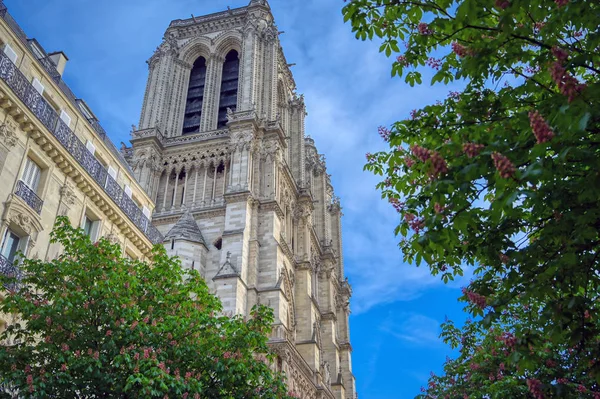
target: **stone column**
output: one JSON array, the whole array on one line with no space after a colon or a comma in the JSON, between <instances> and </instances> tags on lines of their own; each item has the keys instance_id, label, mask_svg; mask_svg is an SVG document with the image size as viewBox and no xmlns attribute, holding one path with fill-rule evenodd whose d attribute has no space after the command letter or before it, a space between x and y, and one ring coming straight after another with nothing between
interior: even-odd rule
<instances>
[{"instance_id":1,"label":"stone column","mask_svg":"<svg viewBox=\"0 0 600 399\"><path fill-rule=\"evenodd\" d=\"M220 55L212 54L207 61L207 68L205 88L205 94L203 104L200 129L201 132L215 130L217 127L218 111L220 99L220 92L224 59L224 57Z\"/></svg>"}]
</instances>

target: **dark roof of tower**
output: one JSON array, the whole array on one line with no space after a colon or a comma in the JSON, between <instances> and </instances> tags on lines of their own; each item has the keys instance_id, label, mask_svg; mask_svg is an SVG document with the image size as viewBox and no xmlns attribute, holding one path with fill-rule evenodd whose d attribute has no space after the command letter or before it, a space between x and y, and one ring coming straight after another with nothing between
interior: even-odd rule
<instances>
[{"instance_id":1,"label":"dark roof of tower","mask_svg":"<svg viewBox=\"0 0 600 399\"><path fill-rule=\"evenodd\" d=\"M176 240L181 239L193 242L200 243L207 246L200 229L196 221L188 209L181 217L178 221L168 233L165 238L165 241L172 240Z\"/></svg>"}]
</instances>

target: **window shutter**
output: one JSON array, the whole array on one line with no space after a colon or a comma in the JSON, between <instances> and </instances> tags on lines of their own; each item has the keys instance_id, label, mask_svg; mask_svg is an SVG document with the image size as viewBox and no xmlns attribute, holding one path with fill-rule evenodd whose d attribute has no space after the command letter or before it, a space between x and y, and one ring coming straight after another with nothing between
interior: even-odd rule
<instances>
[{"instance_id":1,"label":"window shutter","mask_svg":"<svg viewBox=\"0 0 600 399\"><path fill-rule=\"evenodd\" d=\"M142 211L143 215L147 217L146 218L150 219L150 210L145 206L143 206Z\"/></svg>"},{"instance_id":2,"label":"window shutter","mask_svg":"<svg viewBox=\"0 0 600 399\"><path fill-rule=\"evenodd\" d=\"M61 110L60 115L60 119L70 128L71 118L64 110Z\"/></svg>"},{"instance_id":3,"label":"window shutter","mask_svg":"<svg viewBox=\"0 0 600 399\"><path fill-rule=\"evenodd\" d=\"M34 88L38 91L40 95L42 95L44 91L44 87L41 83L37 78L34 78L33 82L32 84Z\"/></svg>"},{"instance_id":4,"label":"window shutter","mask_svg":"<svg viewBox=\"0 0 600 399\"><path fill-rule=\"evenodd\" d=\"M29 158L28 158L26 162L25 169L23 173L22 180L32 191L36 192L39 182L41 171L40 167L36 164Z\"/></svg>"},{"instance_id":5,"label":"window shutter","mask_svg":"<svg viewBox=\"0 0 600 399\"><path fill-rule=\"evenodd\" d=\"M11 61L12 61L15 65L18 57L17 54L12 48L9 44L6 44L3 51Z\"/></svg>"},{"instance_id":6,"label":"window shutter","mask_svg":"<svg viewBox=\"0 0 600 399\"><path fill-rule=\"evenodd\" d=\"M132 197L132 191L129 185L125 185L124 190L125 194L130 198Z\"/></svg>"},{"instance_id":7,"label":"window shutter","mask_svg":"<svg viewBox=\"0 0 600 399\"><path fill-rule=\"evenodd\" d=\"M95 147L92 143L92 142L88 140L86 144L86 147L89 152L93 155L95 154Z\"/></svg>"}]
</instances>

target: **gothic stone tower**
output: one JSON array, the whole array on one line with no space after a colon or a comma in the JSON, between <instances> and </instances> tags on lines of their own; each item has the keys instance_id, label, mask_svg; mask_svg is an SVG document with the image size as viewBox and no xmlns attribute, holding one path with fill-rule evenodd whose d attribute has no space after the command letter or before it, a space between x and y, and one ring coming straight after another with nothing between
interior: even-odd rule
<instances>
[{"instance_id":1,"label":"gothic stone tower","mask_svg":"<svg viewBox=\"0 0 600 399\"><path fill-rule=\"evenodd\" d=\"M355 382L352 373L348 318L351 288L344 277L339 200L335 197L323 156L318 154L313 140L305 136L304 121L306 114L303 97L296 94L294 81L283 53L269 5L265 0L252 0L248 6L200 17L172 21L165 34L163 41L149 60L149 74L139 126L132 133L132 148L125 151L136 177L156 203L153 222L166 238L165 246L170 253L180 257L184 267L198 269L222 301L226 312L248 315L254 304L264 304L274 308L276 319L270 342L278 357L275 367L287 373L289 390L305 398L356 399Z\"/></svg>"}]
</instances>

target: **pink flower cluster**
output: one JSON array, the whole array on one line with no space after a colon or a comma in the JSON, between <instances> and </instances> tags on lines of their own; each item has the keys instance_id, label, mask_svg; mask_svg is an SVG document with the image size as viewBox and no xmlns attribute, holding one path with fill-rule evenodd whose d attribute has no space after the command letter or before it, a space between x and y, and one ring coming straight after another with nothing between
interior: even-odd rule
<instances>
[{"instance_id":1,"label":"pink flower cluster","mask_svg":"<svg viewBox=\"0 0 600 399\"><path fill-rule=\"evenodd\" d=\"M383 126L379 126L378 128L378 132L381 137L386 141L389 141L391 134L390 130Z\"/></svg>"},{"instance_id":2,"label":"pink flower cluster","mask_svg":"<svg viewBox=\"0 0 600 399\"><path fill-rule=\"evenodd\" d=\"M538 143L542 143L550 141L554 137L554 133L553 131L542 116L538 111L530 111L529 114L530 125L536 138Z\"/></svg>"},{"instance_id":3,"label":"pink flower cluster","mask_svg":"<svg viewBox=\"0 0 600 399\"><path fill-rule=\"evenodd\" d=\"M424 35L430 35L433 33L431 29L429 28L428 24L422 22L418 24L418 28L419 34Z\"/></svg>"},{"instance_id":4,"label":"pink flower cluster","mask_svg":"<svg viewBox=\"0 0 600 399\"><path fill-rule=\"evenodd\" d=\"M412 145L410 148L412 153L415 157L423 162L426 162L431 156L431 152L428 150L418 145Z\"/></svg>"},{"instance_id":5,"label":"pink flower cluster","mask_svg":"<svg viewBox=\"0 0 600 399\"><path fill-rule=\"evenodd\" d=\"M544 399L544 397L542 389L542 385L540 381L536 379L527 379L527 385L529 390L535 399Z\"/></svg>"},{"instance_id":6,"label":"pink flower cluster","mask_svg":"<svg viewBox=\"0 0 600 399\"><path fill-rule=\"evenodd\" d=\"M552 52L557 59L557 61L553 63L550 68L550 72L552 79L557 85L561 94L567 97L569 102L571 102L575 99L577 95L585 89L586 85L581 83L574 77L567 72L563 64L567 60L568 56L565 50L557 47L553 47Z\"/></svg>"},{"instance_id":7,"label":"pink flower cluster","mask_svg":"<svg viewBox=\"0 0 600 399\"><path fill-rule=\"evenodd\" d=\"M463 143L463 151L469 158L473 158L477 156L485 146L482 144L469 143L465 143L464 145Z\"/></svg>"},{"instance_id":8,"label":"pink flower cluster","mask_svg":"<svg viewBox=\"0 0 600 399\"><path fill-rule=\"evenodd\" d=\"M369 163L374 163L375 161L375 155L371 154L372 153L368 153L365 155L368 162Z\"/></svg>"},{"instance_id":9,"label":"pink flower cluster","mask_svg":"<svg viewBox=\"0 0 600 399\"><path fill-rule=\"evenodd\" d=\"M403 66L407 66L408 64L408 62L405 56L403 55L399 55L396 59L396 60L399 64Z\"/></svg>"},{"instance_id":10,"label":"pink flower cluster","mask_svg":"<svg viewBox=\"0 0 600 399\"><path fill-rule=\"evenodd\" d=\"M391 198L390 196L389 201L397 212L401 212L404 206L404 203L400 202L398 198L392 197Z\"/></svg>"},{"instance_id":11,"label":"pink flower cluster","mask_svg":"<svg viewBox=\"0 0 600 399\"><path fill-rule=\"evenodd\" d=\"M568 58L568 52L562 48L561 48L557 46L553 46L551 50L552 54L556 57L557 60L561 62L565 62Z\"/></svg>"},{"instance_id":12,"label":"pink flower cluster","mask_svg":"<svg viewBox=\"0 0 600 399\"><path fill-rule=\"evenodd\" d=\"M467 48L460 44L456 42L453 42L451 46L452 47L452 51L458 56L462 58L469 54Z\"/></svg>"},{"instance_id":13,"label":"pink flower cluster","mask_svg":"<svg viewBox=\"0 0 600 399\"><path fill-rule=\"evenodd\" d=\"M557 7L561 8L565 6L569 3L569 0L555 0L555 3L559 6Z\"/></svg>"},{"instance_id":14,"label":"pink flower cluster","mask_svg":"<svg viewBox=\"0 0 600 399\"><path fill-rule=\"evenodd\" d=\"M509 7L510 5L510 1L508 0L496 0L495 4L497 8L505 9Z\"/></svg>"},{"instance_id":15,"label":"pink flower cluster","mask_svg":"<svg viewBox=\"0 0 600 399\"><path fill-rule=\"evenodd\" d=\"M482 309L484 309L487 305L487 301L485 296L479 294L469 290L463 287L462 291L464 295L466 295L469 302Z\"/></svg>"},{"instance_id":16,"label":"pink flower cluster","mask_svg":"<svg viewBox=\"0 0 600 399\"><path fill-rule=\"evenodd\" d=\"M442 65L442 60L431 57L426 61L426 63L427 65L436 70L440 70L439 69Z\"/></svg>"},{"instance_id":17,"label":"pink flower cluster","mask_svg":"<svg viewBox=\"0 0 600 399\"><path fill-rule=\"evenodd\" d=\"M434 151L431 154L432 168L433 166L432 175L435 177L448 172L448 169L447 164L445 160L438 152Z\"/></svg>"},{"instance_id":18,"label":"pink flower cluster","mask_svg":"<svg viewBox=\"0 0 600 399\"><path fill-rule=\"evenodd\" d=\"M411 213L406 213L404 216L405 221L409 224L410 228L418 234L425 226L424 220Z\"/></svg>"},{"instance_id":19,"label":"pink flower cluster","mask_svg":"<svg viewBox=\"0 0 600 399\"><path fill-rule=\"evenodd\" d=\"M498 171L502 178L510 178L514 176L516 169L513 163L505 156L497 152L493 152L491 156L493 160L495 167Z\"/></svg>"}]
</instances>

